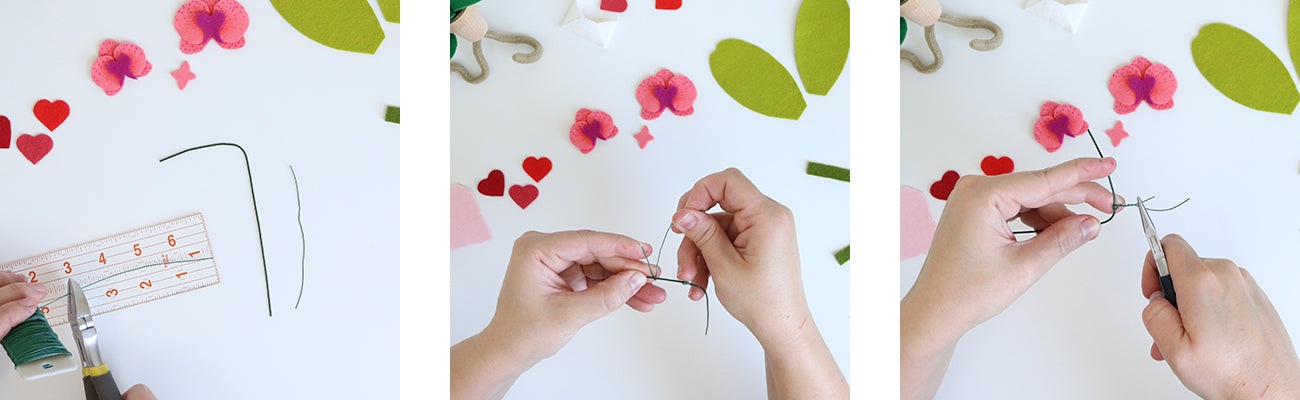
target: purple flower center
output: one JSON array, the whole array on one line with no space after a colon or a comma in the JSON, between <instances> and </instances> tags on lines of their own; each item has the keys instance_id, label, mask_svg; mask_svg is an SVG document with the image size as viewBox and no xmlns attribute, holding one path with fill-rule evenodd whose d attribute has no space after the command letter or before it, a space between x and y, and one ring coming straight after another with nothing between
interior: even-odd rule
<instances>
[{"instance_id":1,"label":"purple flower center","mask_svg":"<svg viewBox=\"0 0 1300 400\"><path fill-rule=\"evenodd\" d=\"M119 56L113 61L108 62L105 67L108 72L118 77L119 85L121 85L126 77L133 79L138 79L131 71L131 59L129 55L124 54Z\"/></svg>"},{"instance_id":2,"label":"purple flower center","mask_svg":"<svg viewBox=\"0 0 1300 400\"><path fill-rule=\"evenodd\" d=\"M1069 130L1070 119L1068 116L1062 115L1055 120L1048 123L1047 127L1049 131L1058 135L1059 140L1063 141L1064 136L1068 135L1072 137L1074 136Z\"/></svg>"},{"instance_id":3,"label":"purple flower center","mask_svg":"<svg viewBox=\"0 0 1300 400\"><path fill-rule=\"evenodd\" d=\"M214 39L219 43L225 43L220 37L219 32L223 25L226 19L226 15L220 11L212 13L206 13L200 12L196 15L195 20L196 24L203 30L204 36L202 43L207 43L209 39Z\"/></svg>"},{"instance_id":4,"label":"purple flower center","mask_svg":"<svg viewBox=\"0 0 1300 400\"><path fill-rule=\"evenodd\" d=\"M660 103L659 112L661 112L666 108L671 106L678 92L677 88L673 86L667 87L657 87L653 88L653 93ZM673 108L674 112L677 109Z\"/></svg>"},{"instance_id":5,"label":"purple flower center","mask_svg":"<svg viewBox=\"0 0 1300 400\"><path fill-rule=\"evenodd\" d=\"M592 139L594 145L596 140L608 140L601 135L602 127L602 123L599 121L592 121L587 125L582 128L582 134Z\"/></svg>"},{"instance_id":6,"label":"purple flower center","mask_svg":"<svg viewBox=\"0 0 1300 400\"><path fill-rule=\"evenodd\" d=\"M1151 93L1156 83L1156 78L1152 76L1149 76L1141 78L1135 76L1129 78L1129 87L1136 93L1136 99L1135 106L1146 100L1149 104L1153 104L1151 97Z\"/></svg>"}]
</instances>

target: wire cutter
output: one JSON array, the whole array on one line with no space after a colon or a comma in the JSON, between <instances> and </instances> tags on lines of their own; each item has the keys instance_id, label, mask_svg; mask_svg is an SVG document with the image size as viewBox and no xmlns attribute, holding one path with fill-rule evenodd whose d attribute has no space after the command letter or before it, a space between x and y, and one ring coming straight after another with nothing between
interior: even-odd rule
<instances>
[{"instance_id":1,"label":"wire cutter","mask_svg":"<svg viewBox=\"0 0 1300 400\"><path fill-rule=\"evenodd\" d=\"M82 363L83 381L86 395L88 400L121 400L121 394L108 367L102 360L99 353L97 331L88 302L80 285L70 278L67 283L68 287L68 308L69 324L79 350Z\"/></svg>"},{"instance_id":2,"label":"wire cutter","mask_svg":"<svg viewBox=\"0 0 1300 400\"><path fill-rule=\"evenodd\" d=\"M1148 210L1145 206L1140 196L1137 202L1147 242L1150 246L1151 251L1157 270L1159 277L1160 286L1165 298L1177 309L1175 289L1173 285L1172 279L1169 273L1167 260L1154 225L1150 219Z\"/></svg>"}]
</instances>

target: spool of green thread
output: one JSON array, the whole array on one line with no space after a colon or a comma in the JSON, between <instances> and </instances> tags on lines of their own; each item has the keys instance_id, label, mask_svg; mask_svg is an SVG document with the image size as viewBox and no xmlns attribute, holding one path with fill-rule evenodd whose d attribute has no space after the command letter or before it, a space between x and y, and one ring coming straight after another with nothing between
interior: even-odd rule
<instances>
[{"instance_id":1,"label":"spool of green thread","mask_svg":"<svg viewBox=\"0 0 1300 400\"><path fill-rule=\"evenodd\" d=\"M4 338L0 340L0 344L16 367L50 357L63 355L71 356L70 352L65 348L53 330L45 316L41 311L37 310L33 315L14 327L10 331ZM55 367L51 365L43 368L48 369Z\"/></svg>"}]
</instances>

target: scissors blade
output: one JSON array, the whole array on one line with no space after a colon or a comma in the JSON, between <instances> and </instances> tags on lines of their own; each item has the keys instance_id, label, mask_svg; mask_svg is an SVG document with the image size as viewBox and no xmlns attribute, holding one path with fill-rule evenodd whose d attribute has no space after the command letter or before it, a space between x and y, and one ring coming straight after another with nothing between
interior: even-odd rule
<instances>
[{"instance_id":1,"label":"scissors blade","mask_svg":"<svg viewBox=\"0 0 1300 400\"><path fill-rule=\"evenodd\" d=\"M1162 246L1159 241L1159 237L1157 232L1142 199L1139 197L1137 201L1145 235L1153 255L1159 276L1165 276L1169 275L1167 264Z\"/></svg>"}]
</instances>

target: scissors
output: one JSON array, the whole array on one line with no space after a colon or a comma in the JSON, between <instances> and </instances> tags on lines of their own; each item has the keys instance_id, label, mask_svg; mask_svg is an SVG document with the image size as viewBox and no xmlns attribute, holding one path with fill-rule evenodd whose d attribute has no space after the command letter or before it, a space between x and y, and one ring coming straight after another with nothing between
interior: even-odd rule
<instances>
[{"instance_id":1,"label":"scissors","mask_svg":"<svg viewBox=\"0 0 1300 400\"><path fill-rule=\"evenodd\" d=\"M1158 272L1160 285L1165 298L1177 309L1176 295L1172 280L1168 270L1167 260L1154 225L1150 219L1148 211L1140 197L1138 197L1137 202L1144 230L1147 241L1150 246L1152 255Z\"/></svg>"},{"instance_id":2,"label":"scissors","mask_svg":"<svg viewBox=\"0 0 1300 400\"><path fill-rule=\"evenodd\" d=\"M121 400L121 393L118 388L107 365L101 359L97 343L97 330L92 317L91 311L84 293L80 285L70 278L67 283L68 287L68 306L69 324L80 352L83 368L83 381L86 395L88 400Z\"/></svg>"}]
</instances>

